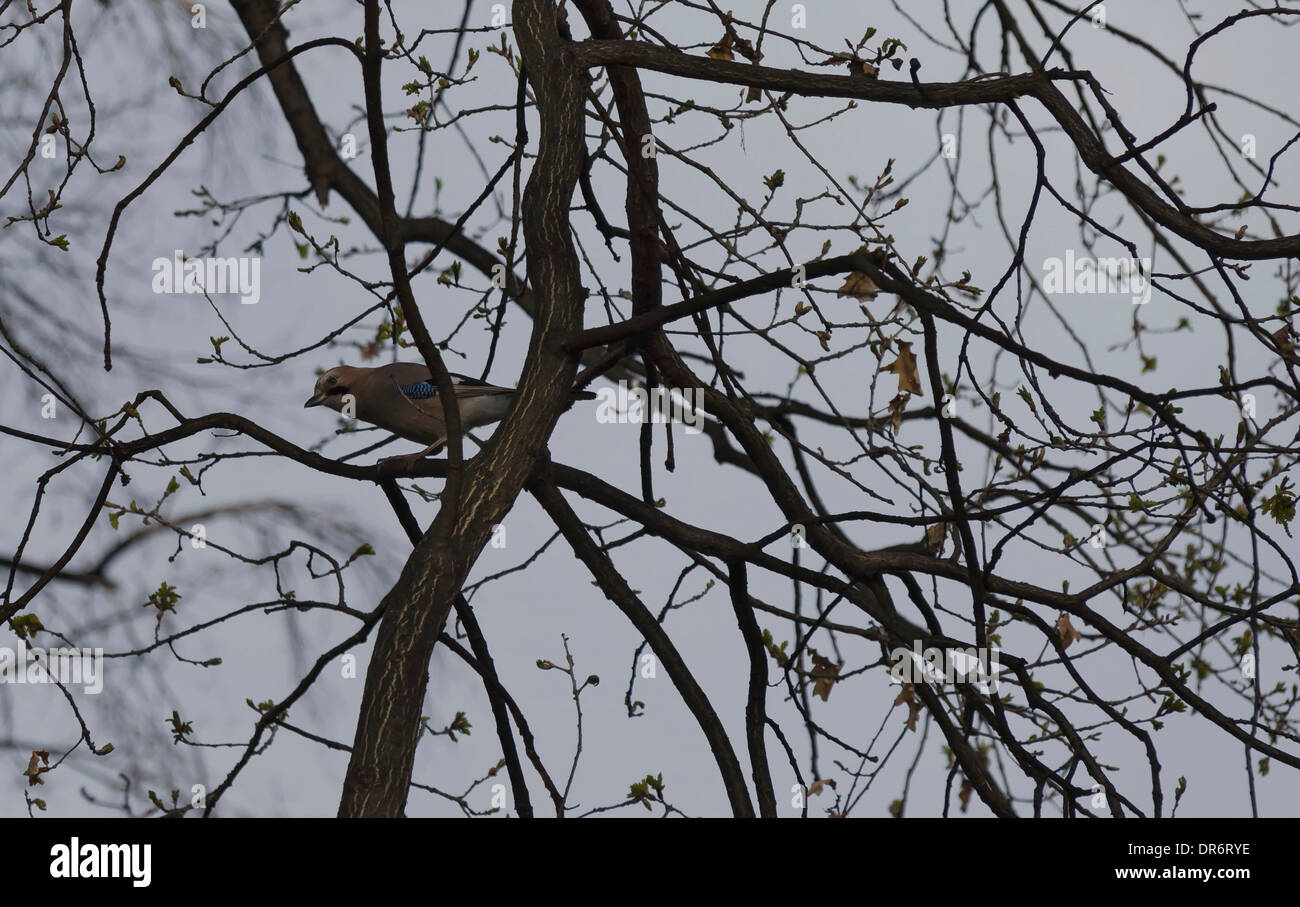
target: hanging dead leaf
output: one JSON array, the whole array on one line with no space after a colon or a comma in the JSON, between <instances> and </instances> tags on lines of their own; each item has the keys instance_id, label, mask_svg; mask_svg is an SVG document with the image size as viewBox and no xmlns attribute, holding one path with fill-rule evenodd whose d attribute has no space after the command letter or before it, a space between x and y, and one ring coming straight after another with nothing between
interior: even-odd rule
<instances>
[{"instance_id":1,"label":"hanging dead leaf","mask_svg":"<svg viewBox=\"0 0 1300 907\"><path fill-rule=\"evenodd\" d=\"M719 42L707 51L707 56L715 60L730 61L734 60L734 56L731 49L734 41L734 37L732 33L728 32Z\"/></svg>"},{"instance_id":2,"label":"hanging dead leaf","mask_svg":"<svg viewBox=\"0 0 1300 907\"><path fill-rule=\"evenodd\" d=\"M808 789L808 796L816 796L822 793L825 787L828 786L832 789L836 789L836 782L832 779L815 779Z\"/></svg>"},{"instance_id":3,"label":"hanging dead leaf","mask_svg":"<svg viewBox=\"0 0 1300 907\"><path fill-rule=\"evenodd\" d=\"M43 750L33 750L27 769L23 774L29 778L28 785L33 786L45 783L40 774L49 769L49 751Z\"/></svg>"},{"instance_id":4,"label":"hanging dead leaf","mask_svg":"<svg viewBox=\"0 0 1300 907\"><path fill-rule=\"evenodd\" d=\"M893 433L897 437L900 431L903 420L903 416L910 394L901 393L892 398L889 404L889 409Z\"/></svg>"},{"instance_id":5,"label":"hanging dead leaf","mask_svg":"<svg viewBox=\"0 0 1300 907\"><path fill-rule=\"evenodd\" d=\"M931 552L936 554L940 552L949 530L948 524L944 522L940 522L928 527L925 532L924 539L926 546Z\"/></svg>"},{"instance_id":6,"label":"hanging dead leaf","mask_svg":"<svg viewBox=\"0 0 1300 907\"><path fill-rule=\"evenodd\" d=\"M1056 622L1055 627L1061 640L1062 648L1068 648L1073 641L1081 639L1081 635L1073 627L1067 613L1062 612L1059 616Z\"/></svg>"},{"instance_id":7,"label":"hanging dead leaf","mask_svg":"<svg viewBox=\"0 0 1300 907\"><path fill-rule=\"evenodd\" d=\"M809 651L812 658L813 665L809 675L814 679L813 694L827 701L831 690L844 663L835 664L810 647Z\"/></svg>"},{"instance_id":8,"label":"hanging dead leaf","mask_svg":"<svg viewBox=\"0 0 1300 907\"><path fill-rule=\"evenodd\" d=\"M840 52L831 55L826 65L842 64L847 66L851 74L875 79L878 75L878 68L853 54Z\"/></svg>"},{"instance_id":9,"label":"hanging dead leaf","mask_svg":"<svg viewBox=\"0 0 1300 907\"><path fill-rule=\"evenodd\" d=\"M959 798L962 814L968 811L969 804L973 791L973 787L967 779L963 778L959 793Z\"/></svg>"},{"instance_id":10,"label":"hanging dead leaf","mask_svg":"<svg viewBox=\"0 0 1300 907\"><path fill-rule=\"evenodd\" d=\"M760 101L762 97L762 90L757 86L750 86L747 91L745 100L747 103L752 102Z\"/></svg>"},{"instance_id":11,"label":"hanging dead leaf","mask_svg":"<svg viewBox=\"0 0 1300 907\"><path fill-rule=\"evenodd\" d=\"M837 291L837 298L852 297L860 301L873 301L879 293L879 288L869 276L861 272L854 271L848 274L843 285Z\"/></svg>"},{"instance_id":12,"label":"hanging dead leaf","mask_svg":"<svg viewBox=\"0 0 1300 907\"><path fill-rule=\"evenodd\" d=\"M922 704L919 698L915 697L908 702L909 713L906 725L908 731L917 732L918 719L922 710Z\"/></svg>"},{"instance_id":13,"label":"hanging dead leaf","mask_svg":"<svg viewBox=\"0 0 1300 907\"><path fill-rule=\"evenodd\" d=\"M1293 333L1289 324L1283 324L1278 330L1271 335L1274 340L1277 344L1279 351L1283 357L1293 362L1300 362L1300 356L1296 356L1296 349L1294 341L1292 338Z\"/></svg>"},{"instance_id":14,"label":"hanging dead leaf","mask_svg":"<svg viewBox=\"0 0 1300 907\"><path fill-rule=\"evenodd\" d=\"M732 32L731 36L735 50L750 62L757 63L761 60L763 56L748 39L740 37Z\"/></svg>"},{"instance_id":15,"label":"hanging dead leaf","mask_svg":"<svg viewBox=\"0 0 1300 907\"><path fill-rule=\"evenodd\" d=\"M915 732L917 728L917 721L922 709L922 704L915 692L914 685L910 683L904 683L894 702L894 706L907 704L909 713L906 723L906 729Z\"/></svg>"},{"instance_id":16,"label":"hanging dead leaf","mask_svg":"<svg viewBox=\"0 0 1300 907\"><path fill-rule=\"evenodd\" d=\"M898 341L899 352L898 358L892 363L881 368L880 372L893 372L897 377L900 392L907 392L921 395L923 391L919 378L917 359L911 351L912 343L905 341Z\"/></svg>"}]
</instances>

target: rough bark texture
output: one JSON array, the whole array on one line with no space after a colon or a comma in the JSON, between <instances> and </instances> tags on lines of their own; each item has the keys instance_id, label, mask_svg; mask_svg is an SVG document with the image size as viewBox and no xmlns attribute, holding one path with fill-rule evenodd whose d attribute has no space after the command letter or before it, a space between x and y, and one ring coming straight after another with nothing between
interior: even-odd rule
<instances>
[{"instance_id":1,"label":"rough bark texture","mask_svg":"<svg viewBox=\"0 0 1300 907\"><path fill-rule=\"evenodd\" d=\"M577 65L559 31L554 6L545 0L516 0L513 12L515 33L534 91L541 125L537 157L524 193L523 228L528 250L528 274L537 303L534 327L516 405L482 452L466 466L457 519L442 509L406 564L398 580L384 599L386 613L378 632L365 684L361 711L339 811L340 816L401 816L411 777L431 652L463 581L495 525L505 517L535 465L566 402L576 370L575 361L561 350L561 344L581 328L584 297L576 252L570 240L569 207L583 159L582 104L588 81L585 71Z\"/></svg>"}]
</instances>

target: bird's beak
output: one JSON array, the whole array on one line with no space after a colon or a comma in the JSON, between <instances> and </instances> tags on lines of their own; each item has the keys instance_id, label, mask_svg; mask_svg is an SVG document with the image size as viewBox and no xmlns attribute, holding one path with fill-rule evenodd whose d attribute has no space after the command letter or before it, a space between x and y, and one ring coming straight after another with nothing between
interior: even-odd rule
<instances>
[{"instance_id":1,"label":"bird's beak","mask_svg":"<svg viewBox=\"0 0 1300 907\"><path fill-rule=\"evenodd\" d=\"M323 405L325 401L323 394L315 394L306 401L303 408L308 408L316 406Z\"/></svg>"}]
</instances>

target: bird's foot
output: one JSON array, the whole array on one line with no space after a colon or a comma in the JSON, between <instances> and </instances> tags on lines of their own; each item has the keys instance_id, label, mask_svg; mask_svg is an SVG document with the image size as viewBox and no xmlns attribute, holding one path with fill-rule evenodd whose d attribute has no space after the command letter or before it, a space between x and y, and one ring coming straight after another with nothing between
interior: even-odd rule
<instances>
[{"instance_id":1,"label":"bird's foot","mask_svg":"<svg viewBox=\"0 0 1300 907\"><path fill-rule=\"evenodd\" d=\"M424 459L426 452L421 451L414 454L383 458L376 462L376 466L381 476L402 477L407 477L412 475L417 465Z\"/></svg>"}]
</instances>

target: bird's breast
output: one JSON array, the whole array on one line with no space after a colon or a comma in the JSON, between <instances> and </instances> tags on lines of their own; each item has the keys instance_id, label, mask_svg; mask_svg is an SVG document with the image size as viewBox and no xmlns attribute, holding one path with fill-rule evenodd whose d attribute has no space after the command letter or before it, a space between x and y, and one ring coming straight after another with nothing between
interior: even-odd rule
<instances>
[{"instance_id":1,"label":"bird's breast","mask_svg":"<svg viewBox=\"0 0 1300 907\"><path fill-rule=\"evenodd\" d=\"M387 430L401 437L424 444L430 444L442 437L443 422L441 409L436 398L425 400L413 401L394 391L390 394L385 394L378 400L359 400L357 414L359 419Z\"/></svg>"}]
</instances>

